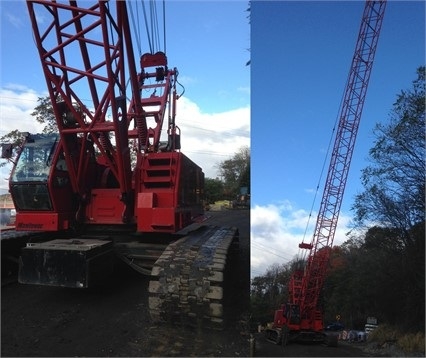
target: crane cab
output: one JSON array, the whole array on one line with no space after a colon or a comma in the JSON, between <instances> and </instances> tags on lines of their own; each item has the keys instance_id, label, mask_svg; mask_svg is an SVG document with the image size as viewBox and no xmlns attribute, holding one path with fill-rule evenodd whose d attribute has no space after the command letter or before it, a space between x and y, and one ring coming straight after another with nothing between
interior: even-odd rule
<instances>
[{"instance_id":1,"label":"crane cab","mask_svg":"<svg viewBox=\"0 0 426 358\"><path fill-rule=\"evenodd\" d=\"M68 173L63 154L59 147L59 134L37 134L35 135L28 135L12 170L9 185L9 189L17 212L15 225L17 230L45 231L62 230L69 227L73 207L72 192Z\"/></svg>"}]
</instances>

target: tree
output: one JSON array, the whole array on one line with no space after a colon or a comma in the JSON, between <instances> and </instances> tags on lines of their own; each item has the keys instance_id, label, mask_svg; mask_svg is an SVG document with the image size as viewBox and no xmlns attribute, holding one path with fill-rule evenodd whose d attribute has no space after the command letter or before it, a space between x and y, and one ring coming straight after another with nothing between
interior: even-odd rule
<instances>
[{"instance_id":1,"label":"tree","mask_svg":"<svg viewBox=\"0 0 426 358\"><path fill-rule=\"evenodd\" d=\"M424 186L425 168L425 67L420 67L417 71L417 78L413 83L413 89L400 92L394 105L389 123L376 125L374 132L376 139L374 147L370 151L371 164L362 171L362 182L365 189L362 193L356 196L354 206L358 225L370 222L377 222L388 227L398 228L405 232L424 219L425 205L425 190Z\"/></svg>"},{"instance_id":2,"label":"tree","mask_svg":"<svg viewBox=\"0 0 426 358\"><path fill-rule=\"evenodd\" d=\"M221 162L218 166L220 175L223 179L224 184L224 188L229 197L234 198L240 191L240 187L245 187L250 188L250 148L247 146L240 148L238 152L234 154L232 158Z\"/></svg>"},{"instance_id":3,"label":"tree","mask_svg":"<svg viewBox=\"0 0 426 358\"><path fill-rule=\"evenodd\" d=\"M287 284L291 271L291 263L283 265L274 264L270 266L264 275L254 277L251 282L251 304L252 318L254 322L264 324L273 321L274 315L274 311L278 309L279 305L287 301Z\"/></svg>"},{"instance_id":4,"label":"tree","mask_svg":"<svg viewBox=\"0 0 426 358\"><path fill-rule=\"evenodd\" d=\"M35 108L31 115L35 117L36 121L40 123L40 124L44 124L43 133L53 133L57 132L57 126L55 116L51 102L50 97L46 96L47 97L38 97L38 104Z\"/></svg>"},{"instance_id":5,"label":"tree","mask_svg":"<svg viewBox=\"0 0 426 358\"><path fill-rule=\"evenodd\" d=\"M218 179L205 178L204 189L204 196L207 204L208 203L213 203L223 198L223 182Z\"/></svg>"},{"instance_id":6,"label":"tree","mask_svg":"<svg viewBox=\"0 0 426 358\"><path fill-rule=\"evenodd\" d=\"M414 249L401 245L400 231L383 227L374 226L367 231L360 246L352 240L342 245L338 251L334 250L331 256L330 266L324 287L324 297L325 317L329 322L339 312L343 321L348 328L362 329L368 316L374 316L378 318L379 322L393 324L405 330L415 332L424 330L425 267L424 260L424 224L415 226L409 234L416 239L418 246Z\"/></svg>"}]
</instances>

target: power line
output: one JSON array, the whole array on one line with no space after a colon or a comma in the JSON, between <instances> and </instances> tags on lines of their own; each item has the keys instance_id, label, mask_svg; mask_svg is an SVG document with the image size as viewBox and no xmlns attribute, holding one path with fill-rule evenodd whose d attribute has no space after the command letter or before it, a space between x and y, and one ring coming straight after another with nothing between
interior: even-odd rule
<instances>
[{"instance_id":1,"label":"power line","mask_svg":"<svg viewBox=\"0 0 426 358\"><path fill-rule=\"evenodd\" d=\"M257 245L262 247L266 249L268 249L270 248L258 242L255 242L253 237L251 240L251 243L255 243ZM288 258L289 257L285 254L281 252L281 255L287 256L287 260Z\"/></svg>"},{"instance_id":2,"label":"power line","mask_svg":"<svg viewBox=\"0 0 426 358\"><path fill-rule=\"evenodd\" d=\"M240 129L238 128L227 128L221 127L221 131L216 131L212 129L203 128L198 126L196 126L180 120L179 122L180 124L185 126L185 128L190 128L208 132L220 134L221 136L228 137L236 137L236 134L232 133L229 132L231 131L240 131ZM250 130L247 130L248 134L250 134ZM240 136L243 137L245 136Z\"/></svg>"},{"instance_id":3,"label":"power line","mask_svg":"<svg viewBox=\"0 0 426 358\"><path fill-rule=\"evenodd\" d=\"M264 246L257 243L252 240L251 241L251 246L253 246L258 248L264 251L266 251L270 253L271 254L283 259L287 262L291 261L292 260L287 257L285 257L274 252L265 247Z\"/></svg>"},{"instance_id":4,"label":"power line","mask_svg":"<svg viewBox=\"0 0 426 358\"><path fill-rule=\"evenodd\" d=\"M230 137L235 137L235 134L231 133L228 132L232 131L240 131L240 128L221 127L221 131L217 131L212 129L209 129L194 125L189 123L184 120L179 120L179 123L183 124L186 128L191 128L195 129L212 133L220 133L221 136ZM17 97L4 96L0 96L0 100L7 99L17 101L23 101L37 103L39 99L35 100ZM92 100L88 99L82 99L84 98L80 99L84 102L92 102ZM249 129L244 131L249 133L251 132L250 131Z\"/></svg>"},{"instance_id":5,"label":"power line","mask_svg":"<svg viewBox=\"0 0 426 358\"><path fill-rule=\"evenodd\" d=\"M231 157L236 153L223 153L211 151L192 150L186 149L185 149L185 153L189 153L205 155L211 155L225 157Z\"/></svg>"},{"instance_id":6,"label":"power line","mask_svg":"<svg viewBox=\"0 0 426 358\"><path fill-rule=\"evenodd\" d=\"M23 98L12 97L4 96L0 96L0 100L4 99L8 99L17 101L21 102L22 101L32 102L37 103L38 101L39 100L34 100Z\"/></svg>"}]
</instances>

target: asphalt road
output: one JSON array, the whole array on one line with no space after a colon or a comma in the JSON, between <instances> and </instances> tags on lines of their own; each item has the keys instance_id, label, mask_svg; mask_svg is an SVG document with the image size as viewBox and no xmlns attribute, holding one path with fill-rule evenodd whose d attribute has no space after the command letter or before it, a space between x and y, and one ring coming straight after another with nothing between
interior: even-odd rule
<instances>
[{"instance_id":1,"label":"asphalt road","mask_svg":"<svg viewBox=\"0 0 426 358\"><path fill-rule=\"evenodd\" d=\"M233 285L235 291L230 302L234 314L223 331L206 331L172 325L157 325L150 322L148 308L148 288L149 278L138 274L123 264L119 265L108 285L94 289L83 290L19 284L15 281L2 286L1 299L1 356L43 356L47 357L78 356L249 356L249 347L246 317L249 315L250 259L250 250L249 235L250 231L249 210L231 210L210 213L206 224L238 227L240 234L240 246L238 259L234 267L235 275L238 279Z\"/></svg>"}]
</instances>

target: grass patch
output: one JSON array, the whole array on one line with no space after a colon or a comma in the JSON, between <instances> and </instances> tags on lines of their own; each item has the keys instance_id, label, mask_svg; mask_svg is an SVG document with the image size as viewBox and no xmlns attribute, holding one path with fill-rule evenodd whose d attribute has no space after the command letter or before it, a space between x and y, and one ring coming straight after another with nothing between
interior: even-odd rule
<instances>
[{"instance_id":1,"label":"grass patch","mask_svg":"<svg viewBox=\"0 0 426 358\"><path fill-rule=\"evenodd\" d=\"M383 344L387 342L396 342L399 337L400 333L393 327L389 325L385 324L382 324L368 335L368 340L370 341L380 343L378 344Z\"/></svg>"},{"instance_id":2,"label":"grass patch","mask_svg":"<svg viewBox=\"0 0 426 358\"><path fill-rule=\"evenodd\" d=\"M403 333L393 326L382 324L384 325L379 325L379 327L369 334L368 340L371 342L377 342L380 346L388 342L396 343L396 345L406 353L425 352L425 335L423 332L413 333Z\"/></svg>"},{"instance_id":3,"label":"grass patch","mask_svg":"<svg viewBox=\"0 0 426 358\"><path fill-rule=\"evenodd\" d=\"M222 206L228 206L230 205L230 201L228 200L222 200L221 201L217 201L213 204L215 205Z\"/></svg>"},{"instance_id":4,"label":"grass patch","mask_svg":"<svg viewBox=\"0 0 426 358\"><path fill-rule=\"evenodd\" d=\"M397 342L398 346L405 352L413 353L418 352L426 353L425 352L425 334L419 332L415 334L412 333L403 335L399 338Z\"/></svg>"},{"instance_id":5,"label":"grass patch","mask_svg":"<svg viewBox=\"0 0 426 358\"><path fill-rule=\"evenodd\" d=\"M210 210L220 210L221 208L225 208L227 209L231 207L230 202L231 201L226 200L222 200L221 201L217 201L213 204L210 204Z\"/></svg>"}]
</instances>

